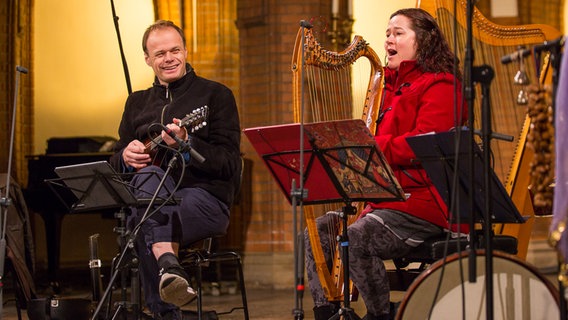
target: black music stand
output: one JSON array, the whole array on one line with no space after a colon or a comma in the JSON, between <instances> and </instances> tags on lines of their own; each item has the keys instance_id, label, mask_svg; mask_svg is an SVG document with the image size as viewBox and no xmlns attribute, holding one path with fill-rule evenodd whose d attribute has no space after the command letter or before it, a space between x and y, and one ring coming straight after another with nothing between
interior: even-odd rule
<instances>
[{"instance_id":1,"label":"black music stand","mask_svg":"<svg viewBox=\"0 0 568 320\"><path fill-rule=\"evenodd\" d=\"M72 192L78 200L69 206L60 196L60 199L68 208L70 212L77 213L88 211L126 207L137 204L137 199L129 188L127 183L122 179L122 175L118 174L110 165L106 160L58 167L53 170L61 179L53 179L47 180L50 187L56 195L61 196L54 186L64 187Z\"/></svg>"},{"instance_id":2,"label":"black music stand","mask_svg":"<svg viewBox=\"0 0 568 320\"><path fill-rule=\"evenodd\" d=\"M122 299L114 313L113 320L128 307L133 311L133 319L139 319L141 315L141 302L138 272L138 260L134 247L127 241L133 241L136 229L128 239L126 232L126 215L124 208L141 205L164 204L176 203L176 200L159 198L155 195L150 199L134 197L132 186L122 178L127 178L132 174L118 174L106 160L94 162L58 167L53 170L61 178L46 180L49 186L70 211L75 213L115 208L121 210L117 215L120 220L119 231L121 235L121 253L114 259L112 275L106 290L101 298L93 315L93 319L97 318L106 300L109 299L109 304L107 312L110 311L110 292L120 271L121 277ZM59 193L64 189L72 192L78 200L71 205L67 204ZM131 299L129 304L126 297L126 273L129 266L131 273ZM148 171L146 179L156 174ZM122 314L125 320L127 314ZM55 187L60 187L57 191Z\"/></svg>"},{"instance_id":3,"label":"black music stand","mask_svg":"<svg viewBox=\"0 0 568 320\"><path fill-rule=\"evenodd\" d=\"M527 220L522 217L499 179L493 171L489 171L492 194L491 200L492 204L491 221L485 221L484 211L486 202L484 188L483 152L476 143L470 143L471 137L468 131L464 130L460 133L453 131L409 137L406 139L413 151L435 186L448 208L452 208L453 184L452 180L456 174L458 178L457 197L461 199L467 199L473 195L474 204L473 213L470 204L466 201L459 201L459 205L456 210L462 223L470 222L473 217L474 222L497 223L523 223ZM473 166L475 174L471 182L472 177L469 171L470 165L469 151L473 148L474 160ZM451 217L451 222L456 223L456 217ZM469 189L473 184L474 190Z\"/></svg>"},{"instance_id":4,"label":"black music stand","mask_svg":"<svg viewBox=\"0 0 568 320\"><path fill-rule=\"evenodd\" d=\"M117 173L106 160L58 167L53 170L60 178L46 180L49 186L71 213L89 212L110 209L116 209L120 211L116 214L120 221L118 228L121 235L121 248L122 254L118 262L113 261L113 273L106 292L98 302L97 314L102 307L105 300L109 299L108 311L110 311L110 291L120 270L122 294L123 301L119 303L113 319L127 306L126 291L126 271L129 266L131 270L131 285L133 289L131 295L130 307L134 310L134 318L138 319L141 308L139 288L138 284L137 259L133 249L126 248L125 234L126 224L126 214L123 209L139 204L127 182L122 179L127 175ZM71 192L78 200L71 204L65 201L60 193ZM89 267L101 268L99 266L91 266L92 260ZM92 273L92 280L97 281Z\"/></svg>"},{"instance_id":5,"label":"black music stand","mask_svg":"<svg viewBox=\"0 0 568 320\"><path fill-rule=\"evenodd\" d=\"M452 223L469 222L471 227L476 222L480 222L485 238L486 274L493 274L487 270L492 270L492 246L493 238L492 223L523 223L527 220L522 217L493 170L487 166L487 156L473 140L473 134L467 129L410 137L406 139L448 207L459 211L453 213L449 220ZM493 312L493 276L485 276L487 318L492 320ZM476 261L475 252L476 242L470 237L469 271L474 270ZM475 278L470 275L470 281L475 282ZM456 200L458 204L457 208L453 205ZM454 177L457 178L457 184L453 182ZM455 191L457 198L453 198ZM488 188L492 192L487 192Z\"/></svg>"},{"instance_id":6,"label":"black music stand","mask_svg":"<svg viewBox=\"0 0 568 320\"><path fill-rule=\"evenodd\" d=\"M290 202L294 205L287 188L302 177L304 185L308 191L302 200L304 204L315 204L343 202L345 206L340 216L343 220L343 228L341 237L342 249L342 261L344 265L344 297L343 306L335 317L344 317L344 319L360 319L350 307L348 242L347 231L347 216L356 212L352 205L352 201L404 201L405 195L372 135L362 120L341 120L334 121L304 124L304 137L300 136L300 124L291 124L245 129L244 132ZM306 164L304 172L300 172L300 159L302 155ZM305 150L299 150L301 138L304 142Z\"/></svg>"}]
</instances>

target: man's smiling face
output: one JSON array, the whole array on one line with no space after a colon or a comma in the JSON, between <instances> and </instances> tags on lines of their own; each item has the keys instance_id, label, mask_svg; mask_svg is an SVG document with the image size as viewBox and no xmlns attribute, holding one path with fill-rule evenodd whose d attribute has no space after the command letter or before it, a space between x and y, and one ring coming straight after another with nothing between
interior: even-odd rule
<instances>
[{"instance_id":1,"label":"man's smiling face","mask_svg":"<svg viewBox=\"0 0 568 320\"><path fill-rule=\"evenodd\" d=\"M181 78L186 73L185 64L187 56L187 51L183 43L183 40L178 32L173 28L168 27L152 31L149 35L146 43L147 51L145 55L145 61L153 70L160 83L167 86L170 83Z\"/></svg>"}]
</instances>

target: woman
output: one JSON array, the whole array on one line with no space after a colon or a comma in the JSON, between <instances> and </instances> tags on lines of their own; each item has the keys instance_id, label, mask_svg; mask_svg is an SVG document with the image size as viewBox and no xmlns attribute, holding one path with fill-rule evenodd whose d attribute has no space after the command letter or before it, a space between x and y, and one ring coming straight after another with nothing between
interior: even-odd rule
<instances>
[{"instance_id":1,"label":"woman","mask_svg":"<svg viewBox=\"0 0 568 320\"><path fill-rule=\"evenodd\" d=\"M384 260L401 257L428 238L437 235L450 228L448 221L448 211L440 196L428 178L424 169L415 163L415 155L406 141L407 137L428 133L447 131L464 123L468 114L462 104L460 76L457 67L459 63L449 46L434 18L421 8L400 9L392 14L386 32L385 49L387 54L385 73L384 101L381 107L375 138L407 196L406 202L392 202L369 203L361 218L348 227L350 275L366 305L367 313L364 319L390 319L389 286ZM328 319L338 311L338 306L328 301L317 276L310 244L306 234L306 265L310 289L314 300L315 320ZM324 230L331 221L337 219L337 215L327 214L317 219L318 228ZM329 247L330 239L322 236L322 247Z\"/></svg>"}]
</instances>

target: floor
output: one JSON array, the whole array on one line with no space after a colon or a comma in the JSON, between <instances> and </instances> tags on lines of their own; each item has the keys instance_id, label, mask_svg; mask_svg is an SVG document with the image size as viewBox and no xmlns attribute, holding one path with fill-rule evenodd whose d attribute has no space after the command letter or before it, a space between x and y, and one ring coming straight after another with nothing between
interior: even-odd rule
<instances>
[{"instance_id":1,"label":"floor","mask_svg":"<svg viewBox=\"0 0 568 320\"><path fill-rule=\"evenodd\" d=\"M246 290L250 319L276 320L291 319L313 319L313 303L308 291L302 297L300 292L297 299L294 289L274 289L248 286ZM221 283L220 289L209 285L205 287L203 302L205 310L215 310L220 320L240 320L245 318L242 310L235 310L229 314L221 314L237 306L241 301L241 296L233 282ZM92 296L90 274L73 270L64 270L65 278L60 284L60 292L58 296L62 300L69 299L90 300ZM18 315L13 287L10 285L13 281L7 277L5 287L3 291L3 307L0 319L9 320L24 320L29 319L26 310L22 310L19 318ZM41 283L37 286L38 296L42 298L53 296L53 288ZM362 301L351 302L351 306L361 318L366 313ZM121 289L117 289L113 291L113 301L119 301L122 293ZM183 308L195 310L195 303L192 303ZM99 319L111 319L115 315L111 314L107 316L99 317ZM126 294L126 300L130 300L130 289ZM98 306L92 304L93 310Z\"/></svg>"},{"instance_id":2,"label":"floor","mask_svg":"<svg viewBox=\"0 0 568 320\"><path fill-rule=\"evenodd\" d=\"M249 286L246 291L249 309L250 319L276 320L293 319L313 319L312 308L313 304L308 291L302 297L296 298L296 292L292 289L286 289L278 290L267 288ZM204 306L205 310L214 310L220 320L240 320L245 319L242 310L235 310L229 314L221 314L225 311L229 311L232 307L239 306L241 296L232 282L226 282L217 287L205 286ZM74 299L90 302L92 295L92 287L90 283L90 274L83 271L69 270L64 270L65 277L60 284L59 296L61 300ZM24 309L18 317L13 287L9 284L14 282L7 275L3 292L3 307L0 319L11 320L30 319ZM53 288L40 282L36 284L38 296L42 298L53 296ZM357 315L361 317L365 316L365 308L360 298L356 302L351 302L351 306ZM551 284L555 285L555 272L544 272L544 276ZM391 292L391 300L396 301L403 300L404 292ZM112 290L114 302L121 300L122 289ZM98 319L124 319L121 317L113 317L114 308L111 313L107 316L102 314ZM183 308L188 310L195 308L195 302ZM125 294L124 300L130 300L130 289ZM194 317L184 316L184 319L197 319ZM96 304L92 304L92 308L96 308ZM64 319L68 320L79 320L77 319ZM129 320L134 317L128 317Z\"/></svg>"},{"instance_id":3,"label":"floor","mask_svg":"<svg viewBox=\"0 0 568 320\"><path fill-rule=\"evenodd\" d=\"M304 319L313 319L311 298L305 297L296 301L294 290L275 290L264 288L247 288L247 296L250 319L264 319L268 320L289 319L294 319L294 310L303 311ZM224 292L217 296L208 294L203 298L205 310L214 310L219 314L219 318L224 320L239 319L245 319L242 310L235 310L230 314L223 315L222 312L229 311L233 306L237 306L240 302L241 297L239 293L232 293ZM14 320L19 319L17 313L13 296L7 289L4 298L3 319L8 320ZM67 298L88 298L91 292L78 288L73 288L70 292L61 295ZM24 309L22 312L21 319L29 319ZM194 302L183 309L192 309L196 306ZM296 307L298 302L299 309Z\"/></svg>"},{"instance_id":4,"label":"floor","mask_svg":"<svg viewBox=\"0 0 568 320\"><path fill-rule=\"evenodd\" d=\"M305 293L303 297L296 298L296 292L290 289L284 290L276 290L268 288L254 287L249 286L246 291L249 309L249 319L274 320L295 319L313 319L312 309L313 305L309 292ZM235 310L229 314L222 314L234 307L239 306L241 295L235 288L234 283L221 283L221 288L208 286L205 289L205 295L203 299L204 309L211 310L222 320L240 320L245 319L242 310ZM74 302L90 302L92 291L89 274L82 274L71 271L66 273L65 283L61 283L60 299ZM6 285L3 291L3 307L0 319L11 320L23 320L30 319L25 309L21 311L20 318L17 311L13 288ZM365 308L360 298L356 302L351 302L351 306L357 315L361 317L365 316ZM39 297L43 298L53 296L53 290L45 285L37 289ZM113 315L115 308L106 316L103 311L98 319L135 319L131 316L125 317ZM403 300L404 292L391 292L391 299L395 301ZM122 291L118 289L113 291L113 300L119 302ZM553 284L555 274L548 274L544 276ZM190 310L195 310L195 303L191 303L183 309ZM127 291L124 300L130 300L130 291ZM194 314L192 318L186 314L183 319L197 319ZM93 303L90 307L94 310L97 305ZM139 317L139 319L150 319L145 317ZM64 320L81 320L73 318ZM7 284L9 284L10 280L6 279Z\"/></svg>"}]
</instances>

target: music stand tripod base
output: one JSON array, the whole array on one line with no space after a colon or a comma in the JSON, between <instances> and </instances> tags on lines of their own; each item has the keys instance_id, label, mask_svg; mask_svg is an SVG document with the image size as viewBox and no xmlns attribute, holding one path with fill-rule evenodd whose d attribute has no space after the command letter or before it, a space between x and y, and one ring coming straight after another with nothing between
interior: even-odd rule
<instances>
[{"instance_id":1,"label":"music stand tripod base","mask_svg":"<svg viewBox=\"0 0 568 320\"><path fill-rule=\"evenodd\" d=\"M330 320L342 319L361 320L361 319L350 306L351 293L349 287L350 283L349 270L349 259L348 250L349 244L348 233L348 216L356 214L356 208L349 203L347 203L342 209L340 216L342 220L342 233L339 239L341 246L342 254L341 259L344 266L344 294L343 305L336 314L329 319Z\"/></svg>"}]
</instances>

